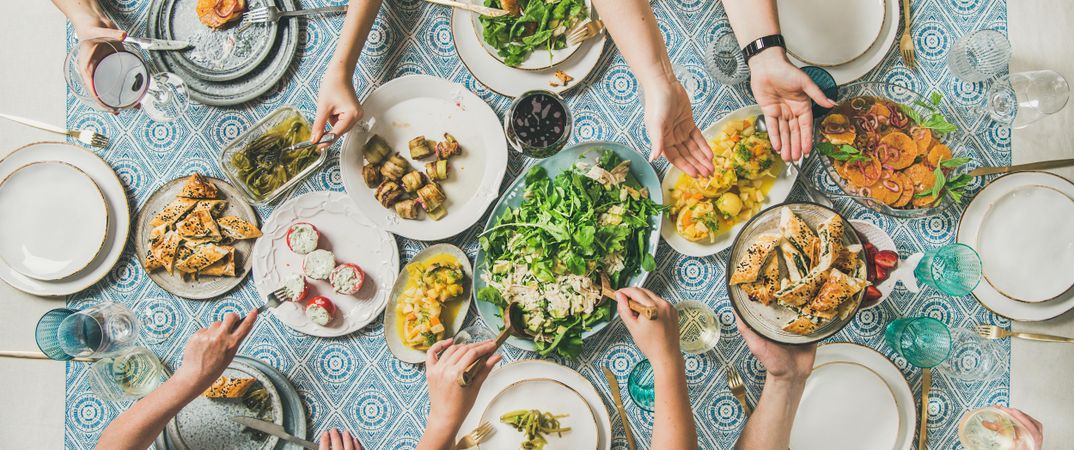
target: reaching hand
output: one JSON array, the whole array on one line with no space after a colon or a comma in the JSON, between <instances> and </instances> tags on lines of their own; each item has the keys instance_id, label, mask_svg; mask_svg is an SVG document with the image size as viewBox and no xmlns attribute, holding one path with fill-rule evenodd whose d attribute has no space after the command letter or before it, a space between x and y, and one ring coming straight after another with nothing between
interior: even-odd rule
<instances>
[{"instance_id":1,"label":"reaching hand","mask_svg":"<svg viewBox=\"0 0 1074 450\"><path fill-rule=\"evenodd\" d=\"M311 142L317 142L324 133L326 124L331 126L331 130L337 135L341 136L350 130L356 122L362 118L364 114L362 107L358 100L350 78L333 72L328 72L323 79L318 96L316 116L311 134Z\"/></svg>"},{"instance_id":2,"label":"reaching hand","mask_svg":"<svg viewBox=\"0 0 1074 450\"><path fill-rule=\"evenodd\" d=\"M616 296L618 312L636 344L644 355L650 360L654 367L670 362L681 361L682 357L679 344L679 325L677 312L671 304L654 293L644 288L624 288L616 292ZM646 319L629 309L628 299L632 299L644 305L656 307L657 316L655 320Z\"/></svg>"},{"instance_id":3,"label":"reaching hand","mask_svg":"<svg viewBox=\"0 0 1074 450\"><path fill-rule=\"evenodd\" d=\"M702 176L710 176L713 172L712 153L705 139L695 124L689 98L685 90L679 82L673 79L667 82L657 83L653 86L647 86L644 92L645 104L645 122L653 147L650 161L664 156L674 165L691 177Z\"/></svg>"},{"instance_id":4,"label":"reaching hand","mask_svg":"<svg viewBox=\"0 0 1074 450\"><path fill-rule=\"evenodd\" d=\"M329 432L323 432L320 437L319 446L319 450L364 450L357 437L352 436L347 430L341 435L338 429L334 428Z\"/></svg>"},{"instance_id":5,"label":"reaching hand","mask_svg":"<svg viewBox=\"0 0 1074 450\"><path fill-rule=\"evenodd\" d=\"M1035 444L1034 449L1039 450L1043 448L1043 425L1039 422L1019 409L1008 408L997 405L995 407L1009 414L1029 432L1031 438Z\"/></svg>"},{"instance_id":6,"label":"reaching hand","mask_svg":"<svg viewBox=\"0 0 1074 450\"><path fill-rule=\"evenodd\" d=\"M736 326L750 350L766 369L768 376L779 379L786 379L804 382L811 372L813 367L816 350L816 346L812 344L806 345L782 345L766 339L758 335L743 323L742 319L736 313Z\"/></svg>"},{"instance_id":7,"label":"reaching hand","mask_svg":"<svg viewBox=\"0 0 1074 450\"><path fill-rule=\"evenodd\" d=\"M484 368L480 370L468 387L460 387L457 380L467 367L481 356L496 351L495 343L491 341L461 345L452 345L450 338L434 344L427 352L426 369L430 400L429 427L437 426L457 431L473 406L481 386L497 362L501 359L501 355L494 355L487 360Z\"/></svg>"},{"instance_id":8,"label":"reaching hand","mask_svg":"<svg viewBox=\"0 0 1074 450\"><path fill-rule=\"evenodd\" d=\"M826 97L817 85L802 71L789 62L781 49L775 48L760 53L750 59L751 85L755 98L763 113L773 147L787 161L796 161L809 153L813 144L813 127L812 104L813 100L825 107L834 107L835 103Z\"/></svg>"},{"instance_id":9,"label":"reaching hand","mask_svg":"<svg viewBox=\"0 0 1074 450\"><path fill-rule=\"evenodd\" d=\"M226 314L223 321L217 322L206 328L200 329L191 336L184 351L182 364L175 373L175 377L186 380L193 389L200 393L209 387L232 361L240 345L255 324L257 317L257 311L253 309L240 324L238 315L231 313Z\"/></svg>"}]
</instances>

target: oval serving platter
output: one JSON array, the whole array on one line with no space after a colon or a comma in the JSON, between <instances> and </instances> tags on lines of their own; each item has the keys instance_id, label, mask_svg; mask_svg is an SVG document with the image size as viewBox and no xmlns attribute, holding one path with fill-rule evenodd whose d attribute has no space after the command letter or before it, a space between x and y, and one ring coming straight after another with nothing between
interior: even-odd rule
<instances>
[{"instance_id":1,"label":"oval serving platter","mask_svg":"<svg viewBox=\"0 0 1074 450\"><path fill-rule=\"evenodd\" d=\"M462 266L463 271L467 279L473 279L473 271L468 257L462 250L452 244L437 244L426 248L415 255L411 260L400 272L390 294L387 306L383 315L385 340L389 349L395 357L405 362L416 364L423 363L426 359L427 351L410 348L403 343L399 333L396 310L399 300L410 278L408 268L412 263L425 261L437 255L446 254L455 258ZM461 302L454 317L449 321L444 322L445 328L444 337L454 336L462 327L471 305L472 297L470 292L471 284L464 280L463 284L464 292L450 302Z\"/></svg>"}]
</instances>

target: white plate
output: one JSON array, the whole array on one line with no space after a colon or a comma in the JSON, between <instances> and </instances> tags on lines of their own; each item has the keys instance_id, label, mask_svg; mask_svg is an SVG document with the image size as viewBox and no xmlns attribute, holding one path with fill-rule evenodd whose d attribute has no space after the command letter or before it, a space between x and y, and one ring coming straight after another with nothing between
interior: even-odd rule
<instances>
[{"instance_id":1,"label":"white plate","mask_svg":"<svg viewBox=\"0 0 1074 450\"><path fill-rule=\"evenodd\" d=\"M728 232L720 234L714 243L689 241L678 234L674 223L669 215L665 213L661 230L661 235L668 244L678 252L684 255L696 257L710 256L730 247L746 222L739 222ZM790 193L796 179L798 171L781 170L769 193L767 199L762 205L762 209L768 206L784 202ZM756 105L744 107L732 112L705 129L703 134L708 141L712 140L726 124L733 120L741 120L755 116L761 112L760 107ZM661 181L661 189L667 202L672 202L672 189L683 172L674 166L669 165Z\"/></svg>"},{"instance_id":2,"label":"white plate","mask_svg":"<svg viewBox=\"0 0 1074 450\"><path fill-rule=\"evenodd\" d=\"M778 0L778 10L782 33L786 39L787 53L808 64L825 67L844 65L864 55L879 38L885 21L886 4L890 0Z\"/></svg>"},{"instance_id":3,"label":"white plate","mask_svg":"<svg viewBox=\"0 0 1074 450\"><path fill-rule=\"evenodd\" d=\"M878 432L878 421L869 417L863 418L867 427L856 429L849 425L838 434L828 435L824 441L811 443L811 446L801 447L794 445L793 434L791 448L795 450L802 448L822 448L826 450L834 448L825 444L846 443L853 443L855 449L885 450L889 449L900 450L909 450L915 447L915 435L917 424L917 413L915 396L902 373L886 356L872 349L853 343L828 343L818 347L814 366L818 367L825 364L842 362L858 364L867 368L882 379L889 391L889 395L893 395L897 411L897 432L892 446L868 446L863 444L875 438L874 433ZM857 400L852 400L851 408L859 407ZM843 388L851 394L856 393L851 389ZM796 419L794 427L798 427L799 423ZM804 399L800 407L805 406Z\"/></svg>"},{"instance_id":4,"label":"white plate","mask_svg":"<svg viewBox=\"0 0 1074 450\"><path fill-rule=\"evenodd\" d=\"M1029 186L1043 186L1056 190L1074 199L1074 184L1063 178L1047 172L1019 172L998 178L989 183L967 206L960 219L957 235L957 241L976 249L981 247L979 239L985 218L992 205L1012 191ZM1074 307L1074 290L1070 290L1050 300L1034 303L1016 300L1004 295L988 282L981 282L971 293L984 307L997 314L1017 321L1042 321L1058 316ZM1020 263L1030 263L1029 258L1033 257L1020 250L1009 257L1015 258ZM1047 270L1051 277L1058 271L1068 270L1061 275L1069 277L1069 267L1057 266ZM1069 222L1063 223L1061 218L1055 218L1056 226L1069 225ZM1052 212L1048 211L1046 215L1038 216L1053 220ZM1057 260L1054 256L1050 255L1046 258L1050 261ZM1026 279L1027 283L1036 281ZM1058 246L1058 241L1052 244Z\"/></svg>"},{"instance_id":5,"label":"white plate","mask_svg":"<svg viewBox=\"0 0 1074 450\"><path fill-rule=\"evenodd\" d=\"M58 280L71 275L88 266L100 252L107 237L108 223L108 209L103 195L92 179L81 170L71 164L55 161L33 162L18 169L0 182L0 237L0 258L20 273L39 280Z\"/></svg>"},{"instance_id":6,"label":"white plate","mask_svg":"<svg viewBox=\"0 0 1074 450\"><path fill-rule=\"evenodd\" d=\"M110 165L92 152L76 145L58 142L40 142L27 145L15 150L0 160L0 179L5 178L18 169L34 162L53 161L65 162L82 170L100 190L107 204L109 221L106 240L100 251L86 267L61 280L45 281L27 277L0 260L0 278L15 288L34 295L47 296L61 296L73 294L91 286L106 276L121 256L128 235L131 216L126 192L122 183Z\"/></svg>"},{"instance_id":7,"label":"white plate","mask_svg":"<svg viewBox=\"0 0 1074 450\"><path fill-rule=\"evenodd\" d=\"M340 171L347 193L370 220L380 228L411 239L430 241L446 239L464 231L478 221L498 194L508 160L506 139L497 115L485 102L461 85L439 78L426 75L409 75L392 80L379 87L363 101L364 111L376 119L371 131L355 130L347 135L340 158ZM441 185L447 198L447 216L437 222L423 216L423 220L406 220L399 218L394 209L384 208L374 197L375 189L368 188L361 175L364 159L361 152L371 133L379 135L415 169L424 172L426 160L414 161L409 156L408 141L421 134L432 140L441 141L445 132L452 134L460 144L463 152L450 160L451 174Z\"/></svg>"},{"instance_id":8,"label":"white plate","mask_svg":"<svg viewBox=\"0 0 1074 450\"><path fill-rule=\"evenodd\" d=\"M978 234L978 252L982 258L984 278L998 291L1014 299L1038 303L1052 299L1066 292L1074 283L1074 220L1074 199L1054 188L1034 184L1011 189L991 203L982 220Z\"/></svg>"},{"instance_id":9,"label":"white plate","mask_svg":"<svg viewBox=\"0 0 1074 450\"><path fill-rule=\"evenodd\" d=\"M900 0L883 0L885 7L882 25L879 34L879 38L874 40L865 52L859 56L843 64L824 67L833 77L837 84L843 85L859 79L878 66L888 54L894 43L899 33L900 13ZM856 0L852 2L839 2L835 0L829 0L833 3L838 3L845 9L851 4L861 7L858 3L874 3L878 0ZM815 65L803 61L788 52L788 57L795 65L802 66ZM812 17L811 13L781 22L785 25L789 22L800 20L804 17ZM833 38L843 38L842 27L838 27L840 32L830 33ZM801 0L781 0L779 4L781 8L786 3L796 3ZM788 37L788 46L793 46L792 39ZM846 14L840 13L837 17L846 18ZM815 2L820 0L814 0L808 3Z\"/></svg>"},{"instance_id":10,"label":"white plate","mask_svg":"<svg viewBox=\"0 0 1074 450\"><path fill-rule=\"evenodd\" d=\"M922 253L914 253L906 259L899 259L897 267L889 273L890 277L876 286L882 295L880 299L870 302L863 300L862 309L870 309L876 307L889 297L898 282L902 282L909 291L915 293L919 291L913 271L923 255ZM887 250L898 252L896 245L888 233L871 222L858 219L848 221L860 233L880 251Z\"/></svg>"},{"instance_id":11,"label":"white plate","mask_svg":"<svg viewBox=\"0 0 1074 450\"><path fill-rule=\"evenodd\" d=\"M541 378L551 379L563 383L582 396L595 416L598 427L598 449L607 450L611 448L612 437L611 419L603 398L590 381L579 373L567 367L549 361L539 360L519 360L498 367L489 375L478 394L474 405L457 434L456 439L460 439L480 424L481 417L494 396L512 384L520 381ZM517 448L517 444L502 448ZM498 434L505 430L497 430Z\"/></svg>"},{"instance_id":12,"label":"white plate","mask_svg":"<svg viewBox=\"0 0 1074 450\"><path fill-rule=\"evenodd\" d=\"M475 14L455 7L452 12L451 27L453 42L460 59L474 77L492 91L508 97L517 97L525 92L538 89L561 93L580 85L592 73L600 58L607 39L606 34L586 41L568 58L555 66L539 70L521 70L505 66L502 62L485 49L483 39L474 31L473 22ZM559 69L575 79L566 86L550 86L549 82L555 79L554 74ZM591 11L593 21L597 19L595 11Z\"/></svg>"},{"instance_id":13,"label":"white plate","mask_svg":"<svg viewBox=\"0 0 1074 450\"><path fill-rule=\"evenodd\" d=\"M548 50L535 50L519 65L514 69L529 70L540 70L555 67L575 54L582 45L569 45L563 49L551 50L551 57ZM496 49L483 40L483 27L479 20L479 14L471 14L472 31L485 50L493 57L502 63L503 59L499 57ZM590 18L594 12L591 4L591 0L585 0L586 7L588 7ZM568 34L575 29L567 30Z\"/></svg>"},{"instance_id":14,"label":"white plate","mask_svg":"<svg viewBox=\"0 0 1074 450\"><path fill-rule=\"evenodd\" d=\"M791 433L790 447L795 450L823 450L894 449L899 427L899 415L892 388L876 373L867 367L854 362L830 362L815 366L812 373L806 383Z\"/></svg>"},{"instance_id":15,"label":"white plate","mask_svg":"<svg viewBox=\"0 0 1074 450\"><path fill-rule=\"evenodd\" d=\"M244 405L243 399L214 399L198 396L188 404L168 423L165 431L169 442L175 445L179 450L213 448L244 449L274 449L280 438L269 436L259 442L252 439L249 433L244 432L245 427L231 420L231 416L241 416L256 417L257 412ZM232 378L254 378L269 393L271 418L265 417L261 419L283 426L284 422L284 411L280 395L270 378L256 368L236 359L222 374Z\"/></svg>"},{"instance_id":16,"label":"white plate","mask_svg":"<svg viewBox=\"0 0 1074 450\"><path fill-rule=\"evenodd\" d=\"M445 328L444 337L452 337L461 330L469 309L472 298L470 291L471 282L473 275L472 267L466 254L456 246L448 244L437 244L426 248L413 257L407 266L416 262L421 262L434 256L446 253L452 255L461 265L466 278L462 283L464 287L463 293L447 302L462 302L455 317L450 323L444 323ZM405 345L399 335L396 323L396 309L399 299L409 279L408 267L404 267L400 272L393 286L384 315L384 336L389 349L395 357L405 362L416 364L426 361L427 352L423 350L416 350Z\"/></svg>"},{"instance_id":17,"label":"white plate","mask_svg":"<svg viewBox=\"0 0 1074 450\"><path fill-rule=\"evenodd\" d=\"M278 207L262 228L264 235L255 243L252 255L256 286L261 296L267 296L280 286L285 277L303 272L301 267L303 256L292 252L286 244L286 233L294 222L305 222L314 225L321 234L318 248L332 251L335 255L337 263L352 263L362 267L366 276L363 287L354 296L335 293L328 282L307 279L309 287L307 299L320 295L327 297L338 307L335 318L324 327L306 319L303 303L287 302L272 310L274 316L289 327L307 334L320 337L342 336L358 330L375 320L384 308L399 267L398 249L394 237L370 223L345 194L334 192L311 192L292 199Z\"/></svg>"},{"instance_id":18,"label":"white plate","mask_svg":"<svg viewBox=\"0 0 1074 450\"><path fill-rule=\"evenodd\" d=\"M505 449L518 448L525 438L524 433L518 431L510 425L502 423L500 418L503 414L520 409L530 410L534 409L556 415L567 415L559 419L560 426L571 429L566 433L546 435L548 449L597 450L599 443L599 430L595 415L586 400L577 392L560 381L543 378L538 378L515 382L497 394L483 411L482 422L490 422L496 430L489 439L479 445L478 449Z\"/></svg>"}]
</instances>

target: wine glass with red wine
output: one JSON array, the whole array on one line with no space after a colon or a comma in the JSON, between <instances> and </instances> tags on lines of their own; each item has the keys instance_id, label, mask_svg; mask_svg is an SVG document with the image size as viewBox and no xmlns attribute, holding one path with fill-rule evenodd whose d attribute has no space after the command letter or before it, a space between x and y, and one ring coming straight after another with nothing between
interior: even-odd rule
<instances>
[{"instance_id":1,"label":"wine glass with red wine","mask_svg":"<svg viewBox=\"0 0 1074 450\"><path fill-rule=\"evenodd\" d=\"M185 84L177 75L166 72L153 72L138 49L119 41L104 39L87 39L79 42L68 54L64 63L65 79L68 87L79 100L97 109L117 113L121 110L139 108L154 120L162 122L174 121L184 114L190 103Z\"/></svg>"}]
</instances>

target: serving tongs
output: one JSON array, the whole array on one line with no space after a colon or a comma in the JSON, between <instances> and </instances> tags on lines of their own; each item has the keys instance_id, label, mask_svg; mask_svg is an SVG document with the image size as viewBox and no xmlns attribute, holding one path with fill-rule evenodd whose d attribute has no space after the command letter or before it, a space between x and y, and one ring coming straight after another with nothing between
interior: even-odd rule
<instances>
[{"instance_id":1,"label":"serving tongs","mask_svg":"<svg viewBox=\"0 0 1074 450\"><path fill-rule=\"evenodd\" d=\"M339 136L334 133L329 132L324 134L317 142L307 141L294 144L285 149L284 152L290 152L294 151L322 145L330 144L338 140Z\"/></svg>"}]
</instances>

